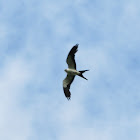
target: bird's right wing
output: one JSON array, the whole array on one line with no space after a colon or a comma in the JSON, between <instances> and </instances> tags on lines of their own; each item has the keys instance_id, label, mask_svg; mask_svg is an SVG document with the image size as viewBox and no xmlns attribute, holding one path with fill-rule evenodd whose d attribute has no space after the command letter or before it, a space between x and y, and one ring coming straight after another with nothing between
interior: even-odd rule
<instances>
[{"instance_id":1,"label":"bird's right wing","mask_svg":"<svg viewBox=\"0 0 140 140\"><path fill-rule=\"evenodd\" d=\"M69 70L70 69L76 69L75 55L76 51L77 53L78 44L77 44L74 46L73 47L70 51L67 57L66 63L67 62Z\"/></svg>"},{"instance_id":2,"label":"bird's right wing","mask_svg":"<svg viewBox=\"0 0 140 140\"><path fill-rule=\"evenodd\" d=\"M67 77L63 80L63 88L65 95L68 100L70 99L71 95L70 91L69 91L71 83L72 83L75 77L74 75L68 75L67 73Z\"/></svg>"}]
</instances>

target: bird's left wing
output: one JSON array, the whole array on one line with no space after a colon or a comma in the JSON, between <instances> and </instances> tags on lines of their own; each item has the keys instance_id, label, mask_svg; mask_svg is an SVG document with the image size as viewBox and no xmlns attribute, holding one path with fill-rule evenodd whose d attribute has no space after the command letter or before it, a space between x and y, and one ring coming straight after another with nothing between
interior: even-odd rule
<instances>
[{"instance_id":1,"label":"bird's left wing","mask_svg":"<svg viewBox=\"0 0 140 140\"><path fill-rule=\"evenodd\" d=\"M77 53L78 44L77 44L74 46L73 47L70 51L67 57L67 60L66 61L68 65L68 68L72 69L76 69L75 55L76 51Z\"/></svg>"},{"instance_id":2,"label":"bird's left wing","mask_svg":"<svg viewBox=\"0 0 140 140\"><path fill-rule=\"evenodd\" d=\"M69 91L71 83L72 83L75 77L76 76L72 75L67 74L67 76L63 81L63 88L65 95L68 100L70 99L71 95L70 91Z\"/></svg>"}]
</instances>

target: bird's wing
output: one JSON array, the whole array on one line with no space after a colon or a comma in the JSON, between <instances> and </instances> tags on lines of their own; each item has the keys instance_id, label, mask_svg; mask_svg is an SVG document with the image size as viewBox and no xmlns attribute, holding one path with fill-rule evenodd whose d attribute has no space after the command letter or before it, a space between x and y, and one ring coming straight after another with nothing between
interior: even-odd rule
<instances>
[{"instance_id":1,"label":"bird's wing","mask_svg":"<svg viewBox=\"0 0 140 140\"><path fill-rule=\"evenodd\" d=\"M75 54L78 50L77 51L78 45L77 43L74 47L73 45L73 47L70 51L67 57L67 60L66 61L68 65L68 68L72 69L76 69L75 55Z\"/></svg>"},{"instance_id":2,"label":"bird's wing","mask_svg":"<svg viewBox=\"0 0 140 140\"><path fill-rule=\"evenodd\" d=\"M71 95L70 91L69 91L71 83L72 83L75 77L76 76L72 75L67 74L67 76L63 81L63 88L65 95L68 100L70 99Z\"/></svg>"}]
</instances>

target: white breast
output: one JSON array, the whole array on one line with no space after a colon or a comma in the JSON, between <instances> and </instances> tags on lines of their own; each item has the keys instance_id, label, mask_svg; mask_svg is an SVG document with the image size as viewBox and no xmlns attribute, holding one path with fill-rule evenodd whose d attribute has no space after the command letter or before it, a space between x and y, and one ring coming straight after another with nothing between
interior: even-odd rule
<instances>
[{"instance_id":1,"label":"white breast","mask_svg":"<svg viewBox=\"0 0 140 140\"><path fill-rule=\"evenodd\" d=\"M74 69L67 69L67 73L73 75L79 75L80 73L80 72Z\"/></svg>"}]
</instances>

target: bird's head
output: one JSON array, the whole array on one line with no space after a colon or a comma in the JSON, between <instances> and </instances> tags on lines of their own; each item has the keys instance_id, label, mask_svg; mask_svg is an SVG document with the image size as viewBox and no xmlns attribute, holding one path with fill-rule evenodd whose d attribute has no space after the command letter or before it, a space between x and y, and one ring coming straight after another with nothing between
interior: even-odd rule
<instances>
[{"instance_id":1,"label":"bird's head","mask_svg":"<svg viewBox=\"0 0 140 140\"><path fill-rule=\"evenodd\" d=\"M66 72L67 72L67 69L63 70Z\"/></svg>"}]
</instances>

